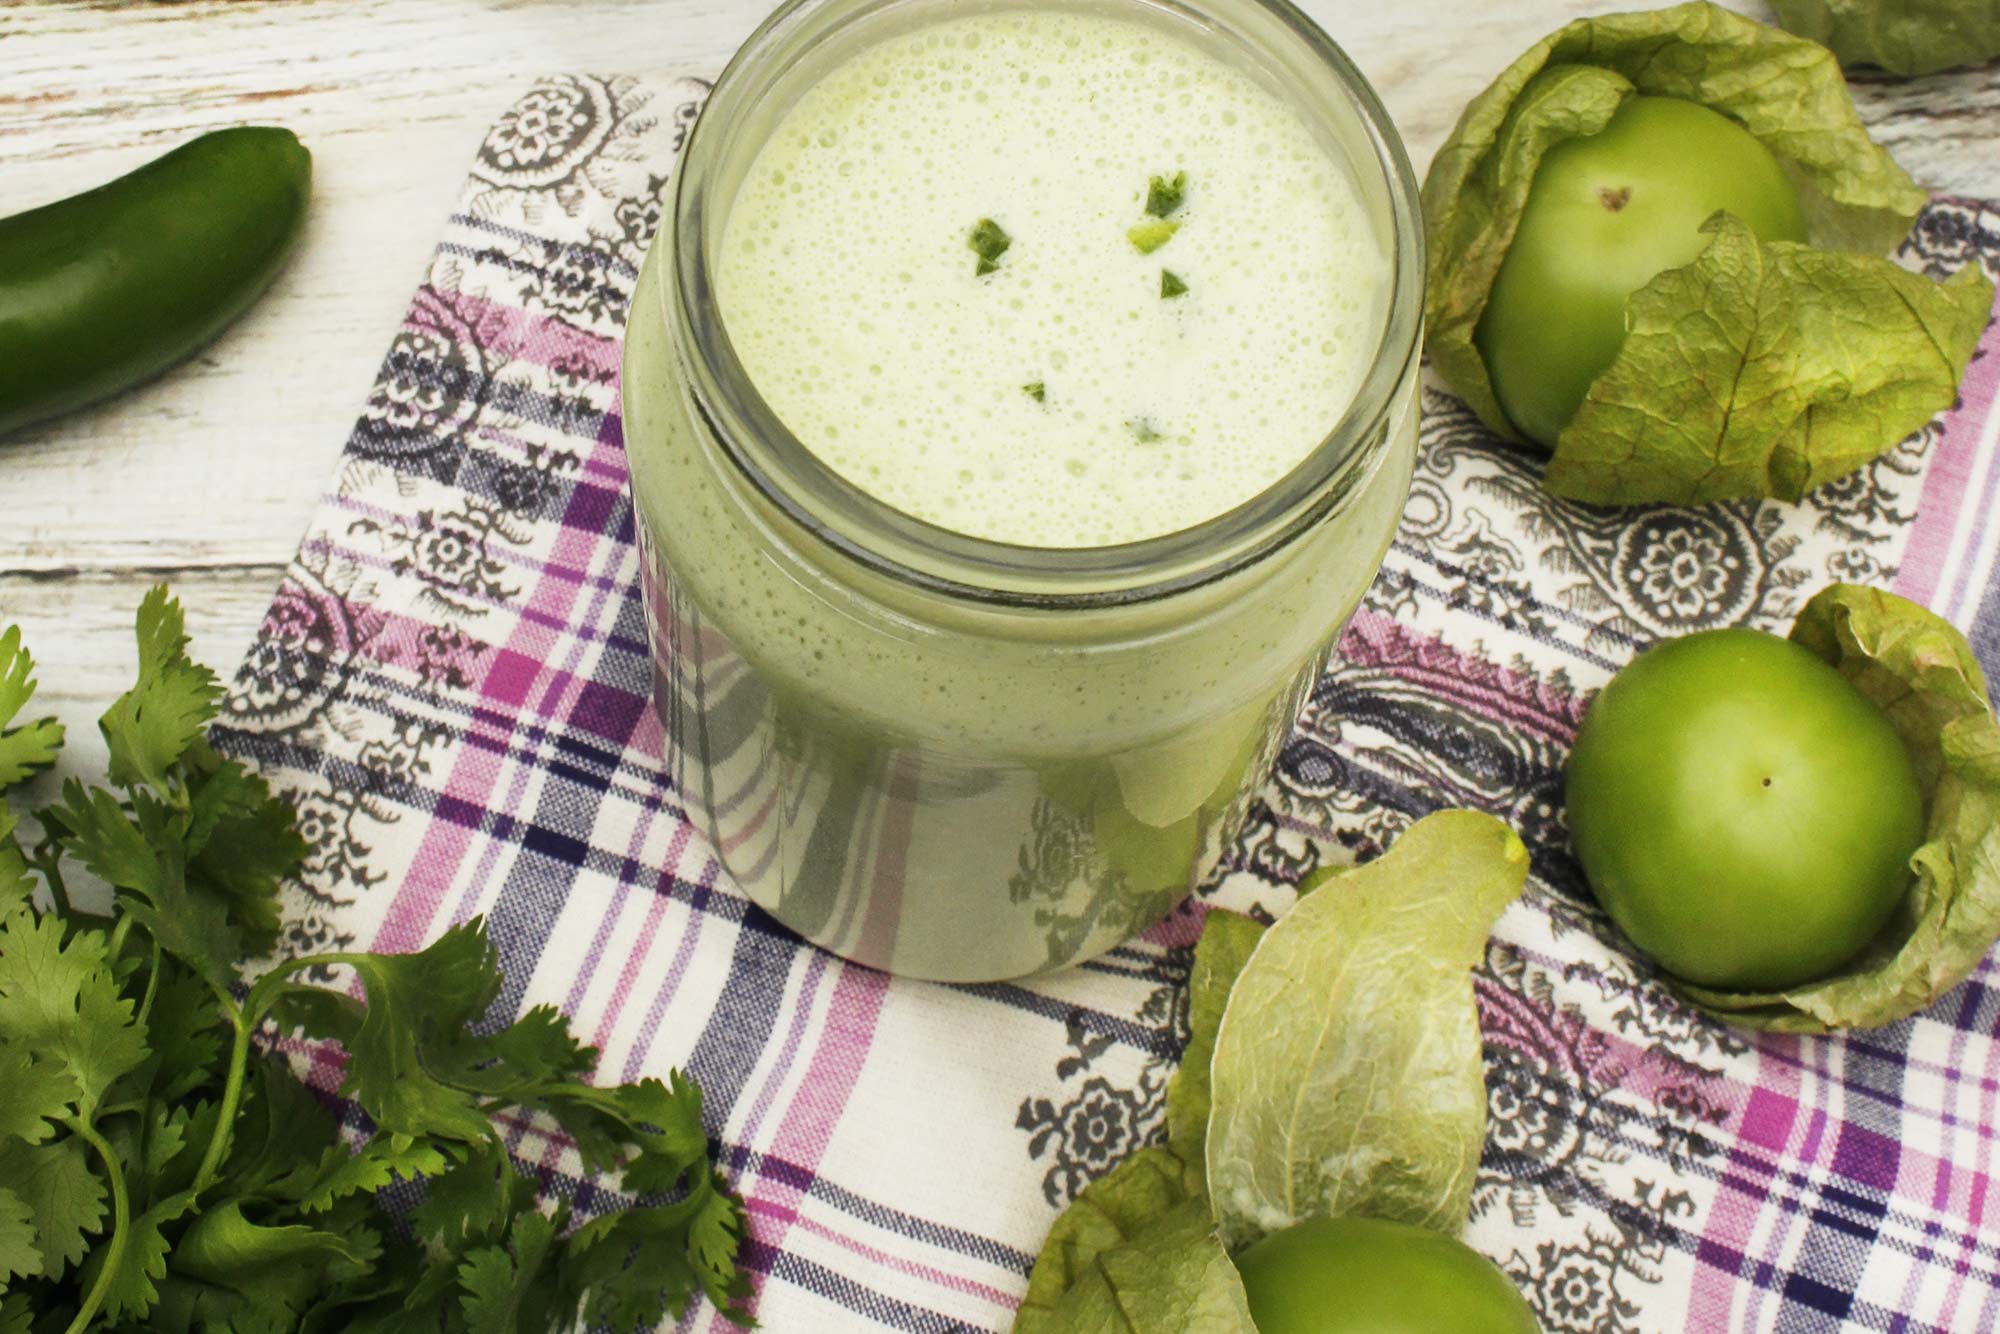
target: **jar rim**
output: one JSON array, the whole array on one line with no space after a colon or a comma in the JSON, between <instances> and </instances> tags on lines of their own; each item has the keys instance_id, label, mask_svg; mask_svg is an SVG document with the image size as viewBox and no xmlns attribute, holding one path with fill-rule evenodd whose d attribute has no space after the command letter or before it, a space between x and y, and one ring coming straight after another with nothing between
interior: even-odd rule
<instances>
[{"instance_id":1,"label":"jar rim","mask_svg":"<svg viewBox=\"0 0 2000 1334\"><path fill-rule=\"evenodd\" d=\"M1271 17L1350 103L1388 199L1390 282L1385 319L1370 365L1335 425L1290 470L1251 498L1186 528L1116 544L1068 548L1028 546L954 531L900 510L841 475L800 442L758 392L730 343L711 271L708 228L728 216L708 201L713 154L702 131L716 115L735 111L735 99L774 46L829 10L852 9L845 22L924 0L786 0L749 38L723 70L687 137L673 192L671 279L661 286L692 409L734 468L762 498L816 543L884 578L956 600L1039 609L1083 609L1155 600L1225 578L1275 554L1335 511L1372 476L1405 407L1400 388L1414 376L1420 354L1425 253L1416 179L1400 136L1374 89L1328 34L1287 0L1237 0L1238 4ZM1132 0L1132 7L1191 19L1211 29L1215 0Z\"/></svg>"}]
</instances>

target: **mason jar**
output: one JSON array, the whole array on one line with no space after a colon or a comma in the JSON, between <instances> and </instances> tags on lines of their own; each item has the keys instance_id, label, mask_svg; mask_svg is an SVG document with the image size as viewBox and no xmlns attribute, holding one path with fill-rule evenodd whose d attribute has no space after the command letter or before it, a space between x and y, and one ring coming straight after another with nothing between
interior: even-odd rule
<instances>
[{"instance_id":1,"label":"mason jar","mask_svg":"<svg viewBox=\"0 0 2000 1334\"><path fill-rule=\"evenodd\" d=\"M862 46L967 7L964 0L791 0L755 33L719 79L685 146L670 208L636 286L624 350L623 425L642 553L644 595L672 788L731 878L764 911L811 942L866 965L920 978L973 982L1021 977L1088 959L1159 920L1198 884L1235 832L1336 635L1374 576L1406 500L1415 442L1423 253L1413 174L1389 117L1359 72L1325 34L1283 0L1046 0L1169 24L1253 74L1292 105L1351 176L1389 272L1366 373L1322 441L1278 481L1246 502L1185 530L1108 547L1029 548L948 531L887 506L816 459L764 403L734 354L714 282L721 236L750 161L797 94Z\"/></svg>"}]
</instances>

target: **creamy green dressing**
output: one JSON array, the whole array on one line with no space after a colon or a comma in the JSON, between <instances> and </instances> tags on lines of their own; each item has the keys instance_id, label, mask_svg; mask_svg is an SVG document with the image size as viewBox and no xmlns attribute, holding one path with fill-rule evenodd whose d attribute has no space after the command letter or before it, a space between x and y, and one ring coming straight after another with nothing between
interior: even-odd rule
<instances>
[{"instance_id":1,"label":"creamy green dressing","mask_svg":"<svg viewBox=\"0 0 2000 1334\"><path fill-rule=\"evenodd\" d=\"M800 442L848 480L902 511L965 534L1039 547L1085 547L1130 541L1187 528L1249 499L1292 469L1330 430L1367 370L1391 269L1348 175L1295 111L1251 76L1162 25L1055 9L991 12L930 24L863 49L804 93L758 153L734 202L720 248L718 296L730 339L752 382ZM1147 212L1149 182L1185 172L1185 196L1164 219ZM987 220L1006 235L1005 250L993 252Z\"/></svg>"}]
</instances>

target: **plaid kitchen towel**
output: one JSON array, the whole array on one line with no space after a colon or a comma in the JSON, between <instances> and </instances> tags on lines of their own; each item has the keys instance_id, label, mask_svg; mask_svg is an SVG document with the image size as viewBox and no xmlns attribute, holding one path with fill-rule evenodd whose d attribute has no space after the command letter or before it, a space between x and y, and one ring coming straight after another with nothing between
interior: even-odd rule
<instances>
[{"instance_id":1,"label":"plaid kitchen towel","mask_svg":"<svg viewBox=\"0 0 2000 1334\"><path fill-rule=\"evenodd\" d=\"M706 90L698 82L574 76L541 81L494 125L317 514L230 694L221 744L258 761L298 804L314 849L287 916L295 946L411 950L477 913L488 917L507 973L503 1008L553 1001L602 1052L599 1079L629 1080L683 1066L701 1081L722 1163L746 1196L758 1313L776 1334L1005 1329L1047 1224L1086 1182L1162 1130L1162 1091L1182 1041L1195 905L1093 964L1024 985L947 986L893 980L804 946L735 890L665 779L617 406L620 325L675 151ZM1826 580L1887 584L1967 626L1989 669L2000 666L2000 336L1990 332L1958 406L1873 465L1794 506L1772 502L1612 511L1569 506L1538 490L1536 460L1493 440L1456 401L1429 389L1416 478L1400 536L1244 830L1201 901L1278 910L1315 865L1372 855L1430 808L1475 805L1512 822L1532 848L1534 875L1477 970L1492 1120L1468 1238L1514 1275L1549 1331L1992 1331L2000 1317L2000 970L1993 962L1923 1016L1843 1039L1760 1036L1721 1027L1675 1002L1623 948L1594 906L1563 834L1560 771L1587 693L1650 640L1726 623L1779 627ZM1940 200L1925 213L1904 258L1939 275L1969 262L2000 268L2000 209ZM523 1126L512 1149L585 1215L605 1206L564 1142ZM334 1061L305 1051L310 1076L332 1089Z\"/></svg>"}]
</instances>

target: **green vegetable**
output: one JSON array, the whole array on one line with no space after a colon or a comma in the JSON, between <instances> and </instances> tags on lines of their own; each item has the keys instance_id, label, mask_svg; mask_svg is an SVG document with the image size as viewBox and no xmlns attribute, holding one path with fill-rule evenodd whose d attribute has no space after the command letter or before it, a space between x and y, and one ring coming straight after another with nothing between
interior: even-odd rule
<instances>
[{"instance_id":1,"label":"green vegetable","mask_svg":"<svg viewBox=\"0 0 2000 1334\"><path fill-rule=\"evenodd\" d=\"M1720 209L1735 213L1763 240L1804 241L1805 225L1796 190L1769 149L1717 111L1677 98L1630 96L1597 134L1564 140L1545 155L1474 338L1510 424L1542 446L1552 449L1591 387L1625 343L1627 299L1661 273L1694 261L1710 242L1701 226Z\"/></svg>"},{"instance_id":2,"label":"green vegetable","mask_svg":"<svg viewBox=\"0 0 2000 1334\"><path fill-rule=\"evenodd\" d=\"M1909 860L1914 876L1890 922L1861 955L1823 981L1777 991L1739 992L1689 986L1682 988L1696 1003L1736 1023L1800 1033L1885 1025L1926 1008L1965 978L2000 937L2000 733L1980 668L1963 636L1941 617L1892 593L1837 583L1813 597L1797 619L1790 637L1836 668L1886 714L1913 760L1925 798L1925 840Z\"/></svg>"},{"instance_id":3,"label":"green vegetable","mask_svg":"<svg viewBox=\"0 0 2000 1334\"><path fill-rule=\"evenodd\" d=\"M1355 1144L1357 1161L1377 1146L1403 1170L1371 1172L1364 1188L1337 1191L1337 1206L1363 1212L1407 1208L1455 1231L1464 1215L1472 1165L1463 1160L1467 1124L1474 1159L1483 1130L1484 1091L1461 1107L1464 1084L1481 1090L1482 1068L1463 939L1475 920L1488 925L1525 877L1525 851L1511 833L1488 816L1463 811L1435 814L1410 827L1385 856L1352 871L1320 873L1301 886L1302 902L1270 932L1249 918L1215 910L1205 921L1190 980L1190 1041L1166 1091L1168 1143L1142 1149L1082 1192L1055 1222L1040 1252L1013 1328L1016 1334L1111 1330L1127 1334L1252 1331L1240 1284L1213 1261L1222 1255L1209 1185L1218 1135L1244 1132L1243 1099L1257 1115L1288 1095L1303 1104L1321 1096L1324 1075L1350 1055L1381 1086L1340 1095L1369 1141ZM1393 958L1388 974L1403 1002L1352 997L1346 969L1376 977L1376 942ZM1226 1146L1220 1158L1233 1181L1241 1155ZM1207 1323L1176 1322L1171 1311L1204 1311ZM1156 1294L1171 1294L1172 1310L1161 1316ZM1290 1159L1274 1139L1264 1157ZM1313 1152L1307 1136L1291 1140L1301 1154ZM1415 1026L1424 1039L1400 1052ZM1123 1314L1123 1325L1109 1316L1108 1297Z\"/></svg>"},{"instance_id":4,"label":"green vegetable","mask_svg":"<svg viewBox=\"0 0 2000 1334\"><path fill-rule=\"evenodd\" d=\"M1161 299L1170 299L1183 295L1189 290L1185 281L1171 271L1162 270L1160 288Z\"/></svg>"},{"instance_id":5,"label":"green vegetable","mask_svg":"<svg viewBox=\"0 0 2000 1334\"><path fill-rule=\"evenodd\" d=\"M1210 1070L1217 1035L1232 987L1266 930L1254 919L1227 912L1211 912L1205 920L1190 974L1190 1037L1178 1070L1165 1089L1169 1143L1191 1161L1205 1163L1207 1128L1211 1110Z\"/></svg>"},{"instance_id":6,"label":"green vegetable","mask_svg":"<svg viewBox=\"0 0 2000 1334\"><path fill-rule=\"evenodd\" d=\"M1812 981L1852 959L1884 925L1910 882L1909 859L1923 837L1923 795L1908 753L1884 714L1825 661L1797 643L1753 629L1730 627L1663 642L1638 656L1595 698L1579 731L1568 767L1568 818L1575 850L1602 905L1636 945L1682 982L1761 992Z\"/></svg>"},{"instance_id":7,"label":"green vegetable","mask_svg":"<svg viewBox=\"0 0 2000 1334\"><path fill-rule=\"evenodd\" d=\"M1136 225L1129 229L1127 235L1132 245L1142 254L1151 254L1169 241L1181 226L1178 222L1161 220Z\"/></svg>"},{"instance_id":8,"label":"green vegetable","mask_svg":"<svg viewBox=\"0 0 2000 1334\"><path fill-rule=\"evenodd\" d=\"M1139 1150L1082 1191L1056 1221L1042 1247L1013 1326L1014 1334L1058 1334L1073 1329L1063 1311L1068 1292L1086 1282L1099 1256L1112 1249L1129 1246L1181 1206L1204 1199L1199 1166L1167 1146L1156 1145Z\"/></svg>"},{"instance_id":9,"label":"green vegetable","mask_svg":"<svg viewBox=\"0 0 2000 1334\"><path fill-rule=\"evenodd\" d=\"M999 258L1011 247L1011 237L996 223L990 218L983 218L975 225L967 244L978 256L974 276L984 276L997 270Z\"/></svg>"},{"instance_id":10,"label":"green vegetable","mask_svg":"<svg viewBox=\"0 0 2000 1334\"><path fill-rule=\"evenodd\" d=\"M1425 291L1429 348L1440 373L1490 427L1517 440L1474 338L1523 219L1542 160L1562 143L1600 133L1635 95L1687 100L1726 115L1776 155L1797 190L1813 244L1880 254L1902 238L1925 196L1864 132L1836 63L1823 48L1701 2L1664 10L1575 21L1530 49L1469 105L1426 176L1422 200L1432 260ZM1851 257L1793 258L1760 261L1752 288L1761 301L1687 306L1713 283L1699 275L1662 273L1650 288L1654 314L1690 317L1672 336L1708 361L1762 361L1768 374L1795 357L1811 372L1776 407L1717 440L1727 484L1700 475L1717 462L1656 426L1635 440L1615 434L1628 418L1607 418L1587 403L1559 437L1558 452L1586 466L1553 471L1550 485L1577 497L1601 501L1767 493L1767 488L1807 486L1852 465L1866 434L1871 455L1893 445L1915 403L1936 399L1934 365L1957 362L1957 347L1924 347L1929 315L1898 320L1894 333L1871 333L1851 370L1831 339L1853 333L1846 321L1873 323L1882 289L1899 285ZM1680 415L1700 406L1704 422L1750 405L1729 392L1735 377L1676 373L1657 343L1649 354L1634 335L1620 354L1627 381L1673 392ZM1863 411L1844 420L1832 449L1800 446L1792 408L1838 402L1844 394L1863 399ZM1727 223L1696 264L1745 280L1741 247L1724 247ZM1874 388L1913 372L1924 382L1888 410ZM1781 336L1753 333L1734 321L1775 313L1788 317ZM1974 277L1929 303L1956 311L1972 305ZM1637 480L1615 485L1588 472L1612 456ZM1635 295L1629 322L1644 321Z\"/></svg>"},{"instance_id":11,"label":"green vegetable","mask_svg":"<svg viewBox=\"0 0 2000 1334\"><path fill-rule=\"evenodd\" d=\"M1206 1151L1207 1180L1224 1239L1237 1246L1307 1218L1355 1214L1409 1222L1455 1235L1465 1220L1484 1133L1486 1103L1478 1019L1467 971L1481 957L1492 923L1524 885L1528 857L1519 839L1499 821L1477 812L1447 810L1411 825L1383 857L1343 874L1337 883L1303 901L1266 934L1236 980L1216 1039Z\"/></svg>"},{"instance_id":12,"label":"green vegetable","mask_svg":"<svg viewBox=\"0 0 2000 1334\"><path fill-rule=\"evenodd\" d=\"M28 852L4 803L0 814L0 1330L546 1331L581 1317L625 1331L650 1326L704 1293L739 1324L747 1285L735 1268L743 1207L709 1162L699 1091L684 1075L605 1089L579 1082L597 1061L548 1006L494 1029L485 1018L503 983L493 947L476 919L414 955L328 954L284 960L245 989L237 968L276 945L278 889L307 856L290 807L242 764L217 754L202 736L222 697L215 675L188 659L181 609L157 588L138 611L139 680L101 720L115 792L72 781L38 814L44 835ZM589 1170L619 1170L627 1193L672 1201L603 1215L572 1229L567 1205L540 1213L534 1180L514 1169L493 1117L541 1112L562 1126ZM377 1126L374 1135L351 1150L332 1116L279 1059L253 1054L253 1037L292 1030L341 1042L349 1057L343 1090ZM12 628L0 641L0 787L50 763L62 738L54 724L12 725L33 693L32 663ZM424 1179L427 1197L398 1224L372 1197L384 1185ZM108 915L74 902L66 879L79 863L112 887ZM352 969L367 1000L296 980L325 966Z\"/></svg>"},{"instance_id":13,"label":"green vegetable","mask_svg":"<svg viewBox=\"0 0 2000 1334\"><path fill-rule=\"evenodd\" d=\"M1757 240L1743 223L1724 213L1706 225L1714 240L1693 264L1661 274L1627 305L1631 331L1610 368L1597 380L1558 444L1543 481L1553 493L1607 505L1659 500L1690 505L1728 497L1768 495L1796 501L1814 488L1865 464L1950 405L1991 311L1994 286L1974 264L1939 285L1881 258Z\"/></svg>"},{"instance_id":14,"label":"green vegetable","mask_svg":"<svg viewBox=\"0 0 2000 1334\"><path fill-rule=\"evenodd\" d=\"M2000 56L2000 7L1977 0L1771 0L1782 24L1792 32L1830 47L1843 65L1872 65L1903 76L1921 75L1956 66L1978 64Z\"/></svg>"},{"instance_id":15,"label":"green vegetable","mask_svg":"<svg viewBox=\"0 0 2000 1334\"><path fill-rule=\"evenodd\" d=\"M1266 1237L1236 1257L1258 1334L1540 1334L1534 1313L1511 1280L1486 1258L1459 1241L1416 1226L1377 1219L1350 1217L1312 1219Z\"/></svg>"},{"instance_id":16,"label":"green vegetable","mask_svg":"<svg viewBox=\"0 0 2000 1334\"><path fill-rule=\"evenodd\" d=\"M1050 1233L1013 1326L1014 1334L1212 1334L1257 1334L1238 1273L1218 1239L1204 1198L1187 1190L1181 1160L1168 1149L1156 1147L1142 1150L1080 1195Z\"/></svg>"},{"instance_id":17,"label":"green vegetable","mask_svg":"<svg viewBox=\"0 0 2000 1334\"><path fill-rule=\"evenodd\" d=\"M157 376L203 347L249 307L274 278L302 230L310 189L310 156L289 130L244 126L206 134L103 187L0 220L0 435L94 402Z\"/></svg>"},{"instance_id":18,"label":"green vegetable","mask_svg":"<svg viewBox=\"0 0 2000 1334\"><path fill-rule=\"evenodd\" d=\"M1033 399L1038 403L1044 402L1046 395L1045 386L1042 381L1035 381L1022 385L1023 392Z\"/></svg>"},{"instance_id":19,"label":"green vegetable","mask_svg":"<svg viewBox=\"0 0 2000 1334\"><path fill-rule=\"evenodd\" d=\"M14 721L34 693L33 660L22 646L19 627L10 625L0 635L0 793L54 762L64 741L64 727L50 718L14 725ZM12 846L7 836L12 824L0 815L0 852ZM8 901L5 870L0 868L0 906Z\"/></svg>"},{"instance_id":20,"label":"green vegetable","mask_svg":"<svg viewBox=\"0 0 2000 1334\"><path fill-rule=\"evenodd\" d=\"M1158 176L1151 176L1145 204L1145 213L1164 220L1180 209L1184 201L1187 180L1185 171L1178 171L1170 178Z\"/></svg>"}]
</instances>

